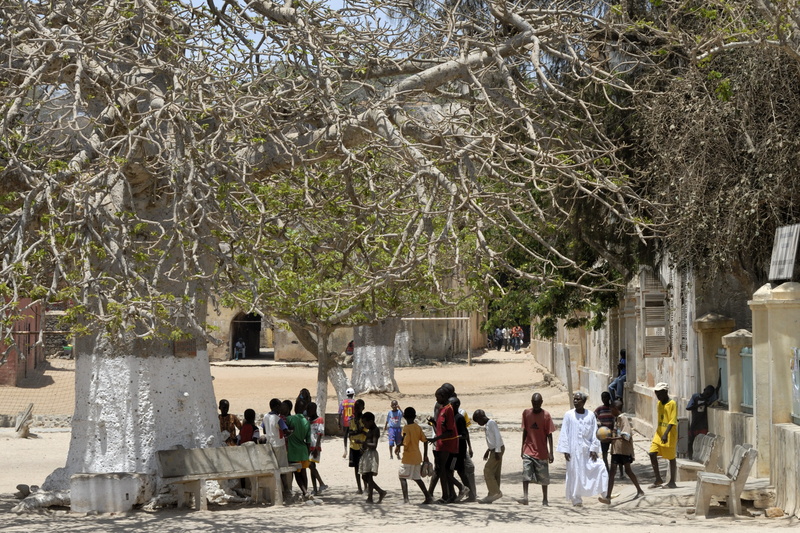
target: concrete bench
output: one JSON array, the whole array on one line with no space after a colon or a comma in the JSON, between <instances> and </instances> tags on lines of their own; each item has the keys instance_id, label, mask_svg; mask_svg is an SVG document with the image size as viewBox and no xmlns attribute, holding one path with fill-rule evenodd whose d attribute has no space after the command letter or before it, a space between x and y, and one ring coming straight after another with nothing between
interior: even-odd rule
<instances>
[{"instance_id":1,"label":"concrete bench","mask_svg":"<svg viewBox=\"0 0 800 533\"><path fill-rule=\"evenodd\" d=\"M177 502L179 508L185 506L187 493L193 495L196 510L207 510L207 501L205 484L206 480L222 480L248 478L251 483L253 497L257 504L260 500L262 490L267 489L270 501L275 505L283 504L282 485L279 475L293 472L301 466L297 462L285 467L279 466L271 446L267 444L248 443L241 446L210 448L179 449L157 451L157 457L163 482L177 486Z\"/></svg>"},{"instance_id":2,"label":"concrete bench","mask_svg":"<svg viewBox=\"0 0 800 533\"><path fill-rule=\"evenodd\" d=\"M736 446L729 466L725 474L705 472L698 472L695 499L695 515L705 517L708 513L712 497L720 498L725 500L730 514L734 516L741 514L741 495L745 484L757 456L757 451L749 444Z\"/></svg>"},{"instance_id":3,"label":"concrete bench","mask_svg":"<svg viewBox=\"0 0 800 533\"><path fill-rule=\"evenodd\" d=\"M693 454L691 459L677 459L677 481L696 481L698 472L719 472L719 463L724 437L710 433L708 434L701 434L696 437L693 444Z\"/></svg>"}]
</instances>

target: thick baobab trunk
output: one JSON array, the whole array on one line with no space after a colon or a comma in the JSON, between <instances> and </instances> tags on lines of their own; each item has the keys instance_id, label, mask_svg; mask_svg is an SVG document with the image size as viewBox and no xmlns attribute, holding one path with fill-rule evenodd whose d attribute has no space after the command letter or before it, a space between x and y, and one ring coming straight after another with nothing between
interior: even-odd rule
<instances>
[{"instance_id":1,"label":"thick baobab trunk","mask_svg":"<svg viewBox=\"0 0 800 533\"><path fill-rule=\"evenodd\" d=\"M387 320L376 326L362 326L355 328L354 338L355 344L352 379L353 386L358 393L373 392L397 392L398 388L394 376L394 350L395 338L400 320Z\"/></svg>"},{"instance_id":2,"label":"thick baobab trunk","mask_svg":"<svg viewBox=\"0 0 800 533\"><path fill-rule=\"evenodd\" d=\"M174 349L172 342L128 339L114 342L99 336L78 338L74 350L76 359L75 408L72 424L72 435L66 466L51 473L43 486L46 490L68 489L71 475L78 472L93 473L130 472L148 474L144 496L149 499L161 489L155 452L179 445L187 448L218 446L221 440L207 353L203 342L197 342L196 355Z\"/></svg>"}]
</instances>

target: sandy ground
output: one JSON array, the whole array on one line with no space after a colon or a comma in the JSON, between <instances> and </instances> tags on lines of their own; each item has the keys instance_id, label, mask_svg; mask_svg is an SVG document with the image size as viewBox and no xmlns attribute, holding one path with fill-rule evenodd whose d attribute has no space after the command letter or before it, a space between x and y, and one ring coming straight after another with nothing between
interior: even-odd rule
<instances>
[{"instance_id":1,"label":"sandy ground","mask_svg":"<svg viewBox=\"0 0 800 533\"><path fill-rule=\"evenodd\" d=\"M390 493L381 505L367 505L355 491L354 476L342 457L343 441L335 437L325 443L320 471L330 489L318 499L318 505L300 504L278 508L267 505L239 504L211 505L208 512L179 511L173 508L149 512L138 510L122 516L81 516L60 508L35 515L17 515L9 511L18 502L12 495L18 483L41 484L49 473L65 463L70 437L69 433L33 428L35 439L13 439L8 430L0 431L0 530L5 531L206 531L239 532L247 530L296 531L300 528L332 531L372 529L383 532L403 532L414 529L504 532L549 530L555 527L587 527L602 531L636 531L641 533L668 528L672 531L700 531L723 528L737 531L797 527L797 519L769 519L762 517L734 520L719 506L708 520L696 520L685 512L693 503L694 483L684 482L676 490L650 489L644 498L632 500L635 490L629 480L617 480L612 506L602 505L594 498L585 498L584 508L574 508L564 498L564 458L558 455L551 468L550 507L540 506L541 488L531 484L531 505L525 506L515 501L522 496L519 419L522 410L530 406L531 392L538 391L544 396L544 407L558 420L570 406L568 395L563 386L545 384L543 372L526 354L488 352L476 358L474 367L460 363L400 369L395 374L401 393L363 395L368 409L380 414L388 410L390 399L397 399L403 407L410 405L423 412L431 409L435 389L445 380L454 384L464 407L471 412L481 407L499 422L507 448L503 465L503 498L491 505L471 504L420 506L422 498L415 486L409 487L413 505L403 505L397 474L398 460L389 460L386 446L381 446L381 470L375 481ZM314 390L316 368L309 366L276 366L257 361L212 365L216 398L228 398L235 413L251 407L260 413L270 397L294 398L302 386ZM472 433L479 497L487 494L482 474L485 439L475 424ZM653 480L645 449L648 439L638 435L636 471L644 488ZM48 410L46 387L41 387L36 413ZM4 405L13 400L5 389L1 397ZM587 407L597 406L598 399L590 398Z\"/></svg>"}]
</instances>

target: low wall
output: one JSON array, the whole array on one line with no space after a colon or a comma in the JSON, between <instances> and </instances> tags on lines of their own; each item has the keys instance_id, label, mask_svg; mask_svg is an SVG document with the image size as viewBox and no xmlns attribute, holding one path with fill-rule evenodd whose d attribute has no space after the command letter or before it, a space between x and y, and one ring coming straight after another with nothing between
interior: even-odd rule
<instances>
[{"instance_id":1,"label":"low wall","mask_svg":"<svg viewBox=\"0 0 800 533\"><path fill-rule=\"evenodd\" d=\"M723 471L729 464L733 454L734 446L741 444L755 444L755 427L753 415L735 412L730 412L723 408L713 407L708 409L709 431L722 436L724 440L719 465ZM752 470L754 478L757 471L759 458L757 458Z\"/></svg>"},{"instance_id":2,"label":"low wall","mask_svg":"<svg viewBox=\"0 0 800 533\"><path fill-rule=\"evenodd\" d=\"M800 425L788 424L773 424L773 434L771 452L771 468L772 476L771 483L776 487L776 504L788 514L800 517L800 472L797 467L797 461L800 456Z\"/></svg>"},{"instance_id":3,"label":"low wall","mask_svg":"<svg viewBox=\"0 0 800 533\"><path fill-rule=\"evenodd\" d=\"M529 351L537 363L546 368L548 372L553 373L554 369L552 367L552 345L551 341L544 340L532 339L529 345ZM561 381L565 383L565 379Z\"/></svg>"},{"instance_id":4,"label":"low wall","mask_svg":"<svg viewBox=\"0 0 800 533\"><path fill-rule=\"evenodd\" d=\"M581 383L581 388L586 391L589 397L588 403L592 405L601 405L601 394L608 391L608 385L611 381L611 377L608 373L596 371L587 367L580 367L579 372Z\"/></svg>"}]
</instances>

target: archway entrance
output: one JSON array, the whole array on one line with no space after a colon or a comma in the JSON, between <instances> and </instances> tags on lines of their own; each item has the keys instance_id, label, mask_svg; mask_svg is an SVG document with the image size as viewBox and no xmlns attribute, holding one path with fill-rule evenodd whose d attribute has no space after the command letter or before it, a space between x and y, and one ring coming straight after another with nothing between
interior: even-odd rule
<instances>
[{"instance_id":1,"label":"archway entrance","mask_svg":"<svg viewBox=\"0 0 800 533\"><path fill-rule=\"evenodd\" d=\"M260 315L253 313L248 314L244 313L238 313L231 322L230 329L229 348L228 359L233 359L234 346L241 337L245 344L245 359L255 359L260 357L261 351L261 338L262 318Z\"/></svg>"}]
</instances>

